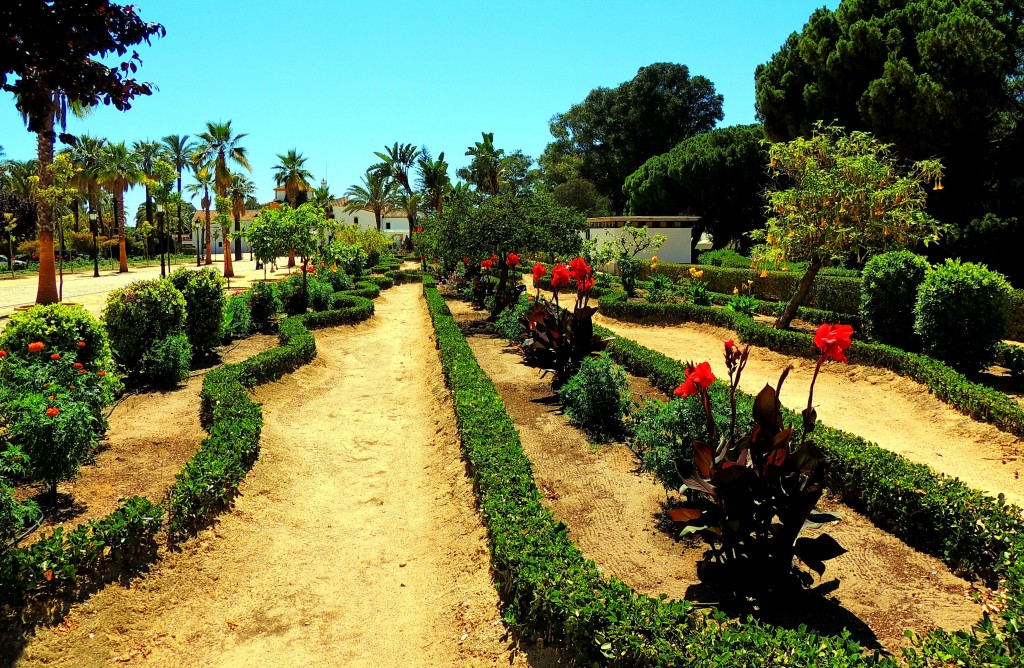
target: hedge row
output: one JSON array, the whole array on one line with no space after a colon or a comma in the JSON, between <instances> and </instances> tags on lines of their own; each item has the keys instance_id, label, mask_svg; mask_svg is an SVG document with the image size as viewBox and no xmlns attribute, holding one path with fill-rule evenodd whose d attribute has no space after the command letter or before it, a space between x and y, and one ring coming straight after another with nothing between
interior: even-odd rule
<instances>
[{"instance_id":1,"label":"hedge row","mask_svg":"<svg viewBox=\"0 0 1024 668\"><path fill-rule=\"evenodd\" d=\"M406 270L396 269L385 273L385 275L393 280L395 285L414 282L420 282L425 274L422 270L417 269L413 270Z\"/></svg>"},{"instance_id":2,"label":"hedge row","mask_svg":"<svg viewBox=\"0 0 1024 668\"><path fill-rule=\"evenodd\" d=\"M800 306L797 310L797 319L816 325L827 323L831 324L839 322L853 326L856 331L861 331L861 320L859 315L838 313L834 311ZM755 299L754 313L761 315L776 317L780 315L786 306L786 302L778 302ZM735 296L719 293L710 293L710 297L713 304L723 306L729 304Z\"/></svg>"},{"instance_id":3,"label":"hedge row","mask_svg":"<svg viewBox=\"0 0 1024 668\"><path fill-rule=\"evenodd\" d=\"M357 296L369 299L375 299L379 296L381 289L377 284L368 280L356 281L352 289L343 292L344 294Z\"/></svg>"},{"instance_id":4,"label":"hedge row","mask_svg":"<svg viewBox=\"0 0 1024 668\"><path fill-rule=\"evenodd\" d=\"M882 367L926 385L936 396L963 413L977 420L990 423L1002 430L1024 438L1024 409L1012 399L1000 391L971 381L942 362L924 355L912 353L887 345L854 341L847 353L851 362ZM640 321L682 322L691 321L711 324L734 330L743 342L768 348L777 352L815 359L818 352L813 343L813 336L805 333L778 329L756 322L751 318L722 309L688 304L656 304L628 301L624 292L619 291L601 298L600 311L610 317Z\"/></svg>"},{"instance_id":5,"label":"hedge row","mask_svg":"<svg viewBox=\"0 0 1024 668\"><path fill-rule=\"evenodd\" d=\"M56 595L69 590L83 577L98 579L103 578L114 564L132 560L142 555L152 555L155 551L154 537L163 525L164 508L143 497L135 496L122 501L119 508L104 518L90 521L66 533L59 527L51 534L43 536L29 546L0 553L0 606L14 606L23 602L27 596L43 597Z\"/></svg>"},{"instance_id":6,"label":"hedge row","mask_svg":"<svg viewBox=\"0 0 1024 668\"><path fill-rule=\"evenodd\" d=\"M1014 290L1011 295L1010 305L1008 313L1009 319L1005 338L1015 341L1024 341L1024 290Z\"/></svg>"},{"instance_id":7,"label":"hedge row","mask_svg":"<svg viewBox=\"0 0 1024 668\"><path fill-rule=\"evenodd\" d=\"M371 275L365 279L365 282L370 283L377 286L379 290L387 290L394 286L395 282L394 279L385 275Z\"/></svg>"},{"instance_id":8,"label":"hedge row","mask_svg":"<svg viewBox=\"0 0 1024 668\"><path fill-rule=\"evenodd\" d=\"M1024 645L1024 520L1018 507L1005 504L1004 498L993 499L955 480L848 433L819 424L813 435L828 456L830 467L828 485L847 503L911 546L940 558L956 572L981 578L993 586L1005 578L1009 606L1003 616L1009 630L1005 641L974 645L969 638L955 637L940 631L930 636L924 650L936 652L939 657L951 644L964 644L960 651L971 651L972 662L947 665L1014 665L998 661L1010 657L1020 658ZM608 354L634 374L646 377L668 395L685 380L685 364L618 336L609 343ZM712 402L728 405L728 385L718 381L711 388ZM737 411L752 411L753 397L738 392ZM794 425L801 421L800 415L783 408L784 418ZM595 334L614 337L613 331L595 326Z\"/></svg>"},{"instance_id":9,"label":"hedge row","mask_svg":"<svg viewBox=\"0 0 1024 668\"><path fill-rule=\"evenodd\" d=\"M581 665L634 666L826 666L830 667L897 666L891 658L867 654L861 646L846 637L822 636L806 630L776 627L753 620L733 624L722 612L702 613L685 601L657 599L639 594L619 580L601 574L593 562L585 558L569 538L567 529L545 508L517 432L494 385L478 363L432 279L424 279L424 293L433 321L445 379L451 390L462 445L477 491L480 509L489 532L494 570L506 605L505 620L526 635L562 645L578 658Z\"/></svg>"}]
</instances>

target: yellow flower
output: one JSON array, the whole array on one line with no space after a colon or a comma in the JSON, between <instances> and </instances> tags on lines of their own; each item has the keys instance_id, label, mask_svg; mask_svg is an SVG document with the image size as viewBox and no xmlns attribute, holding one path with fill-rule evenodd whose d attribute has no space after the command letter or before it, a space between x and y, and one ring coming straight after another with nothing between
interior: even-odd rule
<instances>
[{"instance_id":1,"label":"yellow flower","mask_svg":"<svg viewBox=\"0 0 1024 668\"><path fill-rule=\"evenodd\" d=\"M760 274L761 279L762 278L766 278L768 275L768 274L767 270L762 270Z\"/></svg>"},{"instance_id":2,"label":"yellow flower","mask_svg":"<svg viewBox=\"0 0 1024 668\"><path fill-rule=\"evenodd\" d=\"M783 271L789 271L789 267L788 265L784 265L782 268Z\"/></svg>"},{"instance_id":3,"label":"yellow flower","mask_svg":"<svg viewBox=\"0 0 1024 668\"><path fill-rule=\"evenodd\" d=\"M700 278L703 276L703 270L702 270L695 272L695 277Z\"/></svg>"},{"instance_id":4,"label":"yellow flower","mask_svg":"<svg viewBox=\"0 0 1024 668\"><path fill-rule=\"evenodd\" d=\"M739 294L739 287L735 287L733 291L733 294Z\"/></svg>"},{"instance_id":5,"label":"yellow flower","mask_svg":"<svg viewBox=\"0 0 1024 668\"><path fill-rule=\"evenodd\" d=\"M655 264L658 262L658 258L657 256L653 256L652 259L652 263L656 263Z\"/></svg>"}]
</instances>

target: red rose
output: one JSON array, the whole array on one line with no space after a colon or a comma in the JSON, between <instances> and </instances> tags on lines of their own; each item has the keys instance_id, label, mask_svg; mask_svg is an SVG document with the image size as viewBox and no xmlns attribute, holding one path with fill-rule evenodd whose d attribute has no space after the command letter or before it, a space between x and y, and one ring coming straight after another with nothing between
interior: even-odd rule
<instances>
[{"instance_id":1,"label":"red rose","mask_svg":"<svg viewBox=\"0 0 1024 668\"><path fill-rule=\"evenodd\" d=\"M707 389L715 379L709 363L705 361L695 367L689 366L686 371L686 378L683 384L677 387L674 391L674 395L685 398L698 393L698 388Z\"/></svg>"},{"instance_id":2,"label":"red rose","mask_svg":"<svg viewBox=\"0 0 1024 668\"><path fill-rule=\"evenodd\" d=\"M55 361L60 359L61 355L57 353L53 353L54 354L51 354L50 358Z\"/></svg>"},{"instance_id":3,"label":"red rose","mask_svg":"<svg viewBox=\"0 0 1024 668\"><path fill-rule=\"evenodd\" d=\"M520 265L520 259L518 255L514 253L510 253L507 258L506 262L508 266L513 267Z\"/></svg>"},{"instance_id":4,"label":"red rose","mask_svg":"<svg viewBox=\"0 0 1024 668\"><path fill-rule=\"evenodd\" d=\"M42 342L33 342L28 345L28 351L32 353L40 352L45 348L45 344Z\"/></svg>"},{"instance_id":5,"label":"red rose","mask_svg":"<svg viewBox=\"0 0 1024 668\"><path fill-rule=\"evenodd\" d=\"M55 417L59 414L59 410L55 407L51 407L46 410L46 415L51 418Z\"/></svg>"},{"instance_id":6,"label":"red rose","mask_svg":"<svg viewBox=\"0 0 1024 668\"><path fill-rule=\"evenodd\" d=\"M817 330L814 340L815 345L822 350L822 355L848 364L848 360L844 352L851 344L851 337L853 333L852 325L836 325L822 324Z\"/></svg>"},{"instance_id":7,"label":"red rose","mask_svg":"<svg viewBox=\"0 0 1024 668\"><path fill-rule=\"evenodd\" d=\"M567 267L560 264L553 267L551 277L551 285L555 288L561 287L569 284L570 278L570 273Z\"/></svg>"},{"instance_id":8,"label":"red rose","mask_svg":"<svg viewBox=\"0 0 1024 668\"><path fill-rule=\"evenodd\" d=\"M538 282L547 272L546 268L540 263L536 263L532 268L533 278L535 282Z\"/></svg>"},{"instance_id":9,"label":"red rose","mask_svg":"<svg viewBox=\"0 0 1024 668\"><path fill-rule=\"evenodd\" d=\"M81 340L77 342L77 347L81 349L82 348L86 347L86 342L83 340Z\"/></svg>"}]
</instances>

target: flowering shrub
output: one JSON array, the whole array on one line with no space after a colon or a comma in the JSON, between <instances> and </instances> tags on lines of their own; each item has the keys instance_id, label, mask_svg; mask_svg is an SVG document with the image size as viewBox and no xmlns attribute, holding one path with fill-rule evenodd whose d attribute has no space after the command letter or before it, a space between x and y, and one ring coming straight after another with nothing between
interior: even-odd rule
<instances>
[{"instance_id":1,"label":"flowering shrub","mask_svg":"<svg viewBox=\"0 0 1024 668\"><path fill-rule=\"evenodd\" d=\"M583 359L578 372L559 388L558 396L571 420L602 439L621 433L632 404L629 381L623 369L606 355L602 353Z\"/></svg>"},{"instance_id":2,"label":"flowering shrub","mask_svg":"<svg viewBox=\"0 0 1024 668\"><path fill-rule=\"evenodd\" d=\"M352 289L354 283L351 277L340 269L334 269L332 270L322 271L319 278L327 282L331 285L333 292L340 292L346 290Z\"/></svg>"},{"instance_id":3,"label":"flowering shrub","mask_svg":"<svg viewBox=\"0 0 1024 668\"><path fill-rule=\"evenodd\" d=\"M790 368L783 370L776 388L766 385L753 403L754 428L741 435L736 426L736 392L749 355L749 345L741 351L731 340L724 343L726 365L730 383L730 419L728 431L720 434L707 390L715 379L709 363L688 364L685 382L674 391L680 397L696 396L706 416L707 441L693 440L693 458L675 461L687 496L682 506L669 510L669 516L683 527L683 534L696 533L706 539L711 547L697 571L701 578L713 582L735 594L745 596L766 593L790 586L794 582L810 585L814 579L795 565L794 556L820 575L825 571L824 562L845 552L834 539L824 533L813 539L798 537L803 528L837 520L839 516L815 511L828 470L823 452L809 437L816 425L812 391L821 367L828 358L844 362L853 331L848 325L821 325L814 338L820 352L810 390L807 407L802 414L801 435L796 439L796 428L784 425L778 396Z\"/></svg>"},{"instance_id":4,"label":"flowering shrub","mask_svg":"<svg viewBox=\"0 0 1024 668\"><path fill-rule=\"evenodd\" d=\"M662 274L653 274L650 279L650 286L647 291L647 301L654 303L663 303L667 301L672 289L671 281L668 277Z\"/></svg>"},{"instance_id":5,"label":"flowering shrub","mask_svg":"<svg viewBox=\"0 0 1024 668\"><path fill-rule=\"evenodd\" d=\"M104 319L117 362L132 376L137 377L143 358L156 343L174 335L186 333L186 303L184 295L171 282L163 280L146 280L133 283L123 288L112 291L108 297L104 313ZM222 325L221 318L218 316L217 329Z\"/></svg>"},{"instance_id":6,"label":"flowering shrub","mask_svg":"<svg viewBox=\"0 0 1024 668\"><path fill-rule=\"evenodd\" d=\"M691 266L689 273L691 278L689 296L692 303L696 305L707 306L711 306L711 296L709 291L707 282L703 280L704 271Z\"/></svg>"},{"instance_id":7,"label":"flowering shrub","mask_svg":"<svg viewBox=\"0 0 1024 668\"><path fill-rule=\"evenodd\" d=\"M282 308L274 283L259 282L252 285L246 293L251 311L253 325L260 328L265 328Z\"/></svg>"},{"instance_id":8,"label":"flowering shrub","mask_svg":"<svg viewBox=\"0 0 1024 668\"><path fill-rule=\"evenodd\" d=\"M82 308L58 303L44 306L36 306L24 312L14 314L9 323L0 334L0 349L14 357L23 358L36 351L34 344L43 346L39 350L66 355L74 352L76 360L88 366L109 370L113 369L110 345L107 334L99 320Z\"/></svg>"}]
</instances>

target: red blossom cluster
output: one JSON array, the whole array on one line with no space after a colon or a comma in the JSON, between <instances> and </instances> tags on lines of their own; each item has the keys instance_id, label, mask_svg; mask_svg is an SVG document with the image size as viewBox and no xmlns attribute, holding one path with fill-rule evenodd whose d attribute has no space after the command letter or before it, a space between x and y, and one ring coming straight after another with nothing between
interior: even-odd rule
<instances>
[{"instance_id":1,"label":"red blossom cluster","mask_svg":"<svg viewBox=\"0 0 1024 668\"><path fill-rule=\"evenodd\" d=\"M687 366L685 379L683 384L679 385L674 391L674 396L685 398L697 394L702 390L706 390L715 381L715 377L713 373L709 362L705 361L695 366L691 363Z\"/></svg>"},{"instance_id":2,"label":"red blossom cluster","mask_svg":"<svg viewBox=\"0 0 1024 668\"><path fill-rule=\"evenodd\" d=\"M514 253L510 253L506 260L506 264L510 267L515 267L520 265L520 259L518 255Z\"/></svg>"},{"instance_id":3,"label":"red blossom cluster","mask_svg":"<svg viewBox=\"0 0 1024 668\"><path fill-rule=\"evenodd\" d=\"M493 265L493 261L490 259L486 259L482 261L481 262L481 268L486 269L492 269Z\"/></svg>"}]
</instances>

